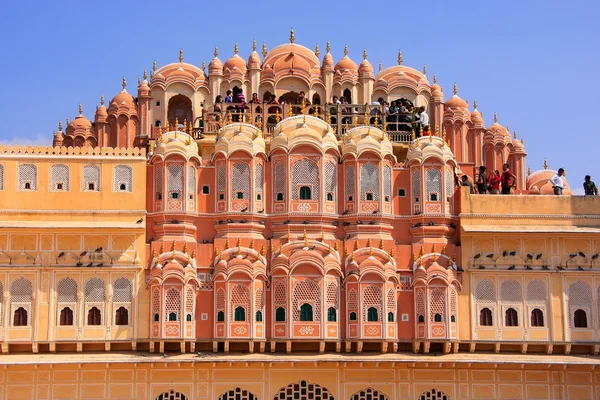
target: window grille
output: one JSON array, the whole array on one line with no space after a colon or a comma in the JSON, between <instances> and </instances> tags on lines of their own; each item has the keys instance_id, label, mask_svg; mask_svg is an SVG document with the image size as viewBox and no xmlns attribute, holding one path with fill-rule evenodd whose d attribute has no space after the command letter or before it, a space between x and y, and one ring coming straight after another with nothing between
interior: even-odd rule
<instances>
[{"instance_id":1,"label":"window grille","mask_svg":"<svg viewBox=\"0 0 600 400\"><path fill-rule=\"evenodd\" d=\"M51 186L50 191L69 191L69 168L65 165L60 164L58 165L53 165L51 171Z\"/></svg>"},{"instance_id":2,"label":"window grille","mask_svg":"<svg viewBox=\"0 0 600 400\"><path fill-rule=\"evenodd\" d=\"M522 302L521 285L515 279L510 279L502 282L500 289L500 300L504 303L518 303Z\"/></svg>"},{"instance_id":3,"label":"window grille","mask_svg":"<svg viewBox=\"0 0 600 400\"><path fill-rule=\"evenodd\" d=\"M430 322L442 322L446 322L446 295L445 290L436 288L430 292ZM436 321L435 318L436 315L442 316Z\"/></svg>"},{"instance_id":4,"label":"window grille","mask_svg":"<svg viewBox=\"0 0 600 400\"><path fill-rule=\"evenodd\" d=\"M250 297L249 288L246 286L241 284L237 284L231 289L230 308L231 318L234 319L235 310L237 307L241 307L246 311L245 315L249 311L250 305Z\"/></svg>"},{"instance_id":5,"label":"window grille","mask_svg":"<svg viewBox=\"0 0 600 400\"><path fill-rule=\"evenodd\" d=\"M388 311L396 312L396 300L395 293L394 289L392 289L390 288L387 293L387 305Z\"/></svg>"},{"instance_id":6,"label":"window grille","mask_svg":"<svg viewBox=\"0 0 600 400\"><path fill-rule=\"evenodd\" d=\"M375 308L377 311L377 317L376 321L381 321L382 317L382 312L383 300L381 288L371 284L364 289L363 296L363 317L365 321L368 320L368 308Z\"/></svg>"},{"instance_id":7,"label":"window grille","mask_svg":"<svg viewBox=\"0 0 600 400\"><path fill-rule=\"evenodd\" d=\"M385 198L391 199L392 187L391 178L392 172L390 167L389 166L385 166L384 168L383 181L384 199Z\"/></svg>"},{"instance_id":8,"label":"window grille","mask_svg":"<svg viewBox=\"0 0 600 400\"><path fill-rule=\"evenodd\" d=\"M590 326L592 291L590 286L586 281L578 280L569 285L568 296L568 303L570 326L575 327L574 323L576 310L581 310L585 313L586 327Z\"/></svg>"},{"instance_id":9,"label":"window grille","mask_svg":"<svg viewBox=\"0 0 600 400\"><path fill-rule=\"evenodd\" d=\"M348 310L349 310L353 311L358 310L358 298L357 293L355 289L351 289L348 294Z\"/></svg>"},{"instance_id":10,"label":"window grille","mask_svg":"<svg viewBox=\"0 0 600 400\"><path fill-rule=\"evenodd\" d=\"M337 282L329 282L327 288L327 307L333 307L337 309L338 307L338 287Z\"/></svg>"},{"instance_id":11,"label":"window grille","mask_svg":"<svg viewBox=\"0 0 600 400\"><path fill-rule=\"evenodd\" d=\"M223 288L219 288L221 289L218 289L216 299L216 306L217 310L224 310L225 308L225 292Z\"/></svg>"},{"instance_id":12,"label":"window grille","mask_svg":"<svg viewBox=\"0 0 600 400\"><path fill-rule=\"evenodd\" d=\"M262 288L258 288L256 291L255 296L255 310L259 311L263 310L264 305L263 290Z\"/></svg>"},{"instance_id":13,"label":"window grille","mask_svg":"<svg viewBox=\"0 0 600 400\"><path fill-rule=\"evenodd\" d=\"M353 200L354 199L355 193L355 182L356 178L355 173L355 169L353 165L347 165L345 171L345 180L346 200L350 201L349 200L351 196Z\"/></svg>"},{"instance_id":14,"label":"window grille","mask_svg":"<svg viewBox=\"0 0 600 400\"><path fill-rule=\"evenodd\" d=\"M4 165L2 164L0 164L0 190L4 190Z\"/></svg>"},{"instance_id":15,"label":"window grille","mask_svg":"<svg viewBox=\"0 0 600 400\"><path fill-rule=\"evenodd\" d=\"M155 180L155 186L156 196L157 200L162 198L163 190L163 170L161 165L158 165L155 170L156 175Z\"/></svg>"},{"instance_id":16,"label":"window grille","mask_svg":"<svg viewBox=\"0 0 600 400\"><path fill-rule=\"evenodd\" d=\"M478 303L496 303L496 298L495 287L493 283L487 279L483 279L477 283L475 293L475 298Z\"/></svg>"},{"instance_id":17,"label":"window grille","mask_svg":"<svg viewBox=\"0 0 600 400\"><path fill-rule=\"evenodd\" d=\"M59 281L57 288L57 301L60 303L77 303L77 284L75 280L71 278L64 278Z\"/></svg>"},{"instance_id":18,"label":"window grille","mask_svg":"<svg viewBox=\"0 0 600 400\"><path fill-rule=\"evenodd\" d=\"M316 163L306 158L294 163L292 169L292 200L299 200L299 188L302 186L307 186L312 188L312 199L314 200L319 199L320 189L319 169Z\"/></svg>"},{"instance_id":19,"label":"window grille","mask_svg":"<svg viewBox=\"0 0 600 400\"><path fill-rule=\"evenodd\" d=\"M187 184L188 196L192 196L195 195L196 187L195 168L192 166L188 166L188 180Z\"/></svg>"},{"instance_id":20,"label":"window grille","mask_svg":"<svg viewBox=\"0 0 600 400\"><path fill-rule=\"evenodd\" d=\"M124 277L120 277L114 281L113 288L113 302L124 303L130 303L132 299L132 285L130 280Z\"/></svg>"},{"instance_id":21,"label":"window grille","mask_svg":"<svg viewBox=\"0 0 600 400\"><path fill-rule=\"evenodd\" d=\"M256 164L255 167L255 182L254 180L255 188L255 192L258 193L262 193L263 191L264 182L263 173L263 165L261 164Z\"/></svg>"},{"instance_id":22,"label":"window grille","mask_svg":"<svg viewBox=\"0 0 600 400\"><path fill-rule=\"evenodd\" d=\"M336 171L336 166L333 162L329 161L326 163L325 170L325 192L331 193L335 193L336 191L336 181L335 177Z\"/></svg>"},{"instance_id":23,"label":"window grille","mask_svg":"<svg viewBox=\"0 0 600 400\"><path fill-rule=\"evenodd\" d=\"M367 388L359 391L352 395L351 400L390 400L390 398L382 392L378 390L371 388Z\"/></svg>"},{"instance_id":24,"label":"window grille","mask_svg":"<svg viewBox=\"0 0 600 400\"><path fill-rule=\"evenodd\" d=\"M19 166L19 190L23 191L26 190L37 190L37 167L32 164L24 164Z\"/></svg>"},{"instance_id":25,"label":"window grille","mask_svg":"<svg viewBox=\"0 0 600 400\"><path fill-rule=\"evenodd\" d=\"M420 197L421 195L421 185L420 172L418 168L414 168L412 171L412 188L413 196L416 197Z\"/></svg>"},{"instance_id":26,"label":"window grille","mask_svg":"<svg viewBox=\"0 0 600 400\"><path fill-rule=\"evenodd\" d=\"M189 315L193 314L194 308L194 298L195 298L194 294L194 290L191 286L186 289L186 313Z\"/></svg>"},{"instance_id":27,"label":"window grille","mask_svg":"<svg viewBox=\"0 0 600 400\"><path fill-rule=\"evenodd\" d=\"M441 189L441 174L439 170L434 168L428 168L426 171L426 194L427 200L432 200L432 194L435 194L438 200L440 199Z\"/></svg>"},{"instance_id":28,"label":"window grille","mask_svg":"<svg viewBox=\"0 0 600 400\"><path fill-rule=\"evenodd\" d=\"M100 168L95 165L86 165L83 170L83 186L82 191L100 191Z\"/></svg>"},{"instance_id":29,"label":"window grille","mask_svg":"<svg viewBox=\"0 0 600 400\"><path fill-rule=\"evenodd\" d=\"M85 294L85 303L92 303L105 302L106 297L105 296L105 284L103 280L97 277L95 277L90 279L86 282L84 296Z\"/></svg>"},{"instance_id":30,"label":"window grille","mask_svg":"<svg viewBox=\"0 0 600 400\"><path fill-rule=\"evenodd\" d=\"M450 198L453 194L453 186L454 188L453 182L454 182L453 178L452 173L450 170L446 170L445 177L445 187L446 195L447 199L451 199Z\"/></svg>"},{"instance_id":31,"label":"window grille","mask_svg":"<svg viewBox=\"0 0 600 400\"><path fill-rule=\"evenodd\" d=\"M181 321L181 294L179 290L173 287L167 290L165 298L165 321ZM169 315L174 313L175 317L174 319Z\"/></svg>"},{"instance_id":32,"label":"window grille","mask_svg":"<svg viewBox=\"0 0 600 400\"><path fill-rule=\"evenodd\" d=\"M250 199L250 172L248 164L239 162L232 166L231 181L231 198L234 199L238 198L237 193L242 192L244 199Z\"/></svg>"},{"instance_id":33,"label":"window grille","mask_svg":"<svg viewBox=\"0 0 600 400\"><path fill-rule=\"evenodd\" d=\"M11 289L11 303L31 303L33 291L31 282L27 279L23 278L19 278L12 282Z\"/></svg>"},{"instance_id":34,"label":"window grille","mask_svg":"<svg viewBox=\"0 0 600 400\"><path fill-rule=\"evenodd\" d=\"M221 193L225 192L226 188L226 176L224 164L220 163L217 168L217 189L219 193Z\"/></svg>"},{"instance_id":35,"label":"window grille","mask_svg":"<svg viewBox=\"0 0 600 400\"><path fill-rule=\"evenodd\" d=\"M132 192L132 170L130 166L124 165L119 165L115 167L114 174L114 185L115 183L114 191L121 191Z\"/></svg>"},{"instance_id":36,"label":"window grille","mask_svg":"<svg viewBox=\"0 0 600 400\"><path fill-rule=\"evenodd\" d=\"M313 307L314 317L313 321L317 322L321 322L321 293L319 285L315 282L309 279L306 279L295 284L293 291L293 321L300 321L300 307L304 304L309 304Z\"/></svg>"},{"instance_id":37,"label":"window grille","mask_svg":"<svg viewBox=\"0 0 600 400\"><path fill-rule=\"evenodd\" d=\"M425 311L425 294L424 289L420 288L419 288L416 293L416 308L417 314L419 318L423 317L424 319ZM422 322L424 321L420 321L418 322Z\"/></svg>"},{"instance_id":38,"label":"window grille","mask_svg":"<svg viewBox=\"0 0 600 400\"><path fill-rule=\"evenodd\" d=\"M334 397L328 389L317 384L313 384L303 380L299 382L291 384L286 387L282 387L278 392L274 398L277 400L310 399L319 400L334 400Z\"/></svg>"},{"instance_id":39,"label":"window grille","mask_svg":"<svg viewBox=\"0 0 600 400\"><path fill-rule=\"evenodd\" d=\"M188 397L187 397L181 393L170 390L159 395L155 400L188 400Z\"/></svg>"},{"instance_id":40,"label":"window grille","mask_svg":"<svg viewBox=\"0 0 600 400\"><path fill-rule=\"evenodd\" d=\"M448 395L441 391L435 390L437 389L432 389L432 390L422 393L418 398L418 400L450 400L450 398Z\"/></svg>"},{"instance_id":41,"label":"window grille","mask_svg":"<svg viewBox=\"0 0 600 400\"><path fill-rule=\"evenodd\" d=\"M287 303L287 292L286 283L282 280L278 280L273 284L274 289L273 302L274 305L281 305L285 306Z\"/></svg>"},{"instance_id":42,"label":"window grille","mask_svg":"<svg viewBox=\"0 0 600 400\"><path fill-rule=\"evenodd\" d=\"M181 197L183 190L183 167L179 164L170 164L167 169L167 180L168 192L171 197L176 198L171 195L176 194L177 199Z\"/></svg>"},{"instance_id":43,"label":"window grille","mask_svg":"<svg viewBox=\"0 0 600 400\"><path fill-rule=\"evenodd\" d=\"M274 169L274 181L273 185L274 191L274 197L277 197L277 194L281 193L282 195L285 194L285 186L287 180L285 176L285 168L283 162L276 162Z\"/></svg>"},{"instance_id":44,"label":"window grille","mask_svg":"<svg viewBox=\"0 0 600 400\"><path fill-rule=\"evenodd\" d=\"M545 304L547 300L547 296L546 287L544 283L537 279L530 282L527 287L527 302L535 304Z\"/></svg>"},{"instance_id":45,"label":"window grille","mask_svg":"<svg viewBox=\"0 0 600 400\"><path fill-rule=\"evenodd\" d=\"M371 163L367 163L362 165L360 169L360 194L363 201L367 201L367 193L373 193L373 201L379 201L380 197L379 187L380 185L379 168L375 164Z\"/></svg>"},{"instance_id":46,"label":"window grille","mask_svg":"<svg viewBox=\"0 0 600 400\"><path fill-rule=\"evenodd\" d=\"M258 400L257 396L247 390L242 389L238 387L228 391L219 396L219 400Z\"/></svg>"}]
</instances>

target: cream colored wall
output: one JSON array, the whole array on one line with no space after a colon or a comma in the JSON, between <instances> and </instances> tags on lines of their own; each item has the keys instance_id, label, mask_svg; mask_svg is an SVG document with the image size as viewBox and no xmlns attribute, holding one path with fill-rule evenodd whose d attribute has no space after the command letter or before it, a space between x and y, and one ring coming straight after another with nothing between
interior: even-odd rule
<instances>
[{"instance_id":1,"label":"cream colored wall","mask_svg":"<svg viewBox=\"0 0 600 400\"><path fill-rule=\"evenodd\" d=\"M0 396L7 399L154 399L162 393L173 390L183 394L188 399L217 399L223 394L238 387L251 392L259 399L273 399L281 388L304 380L309 384L317 384L327 389L335 399L354 399L353 395L369 388L380 391L390 399L418 399L422 393L435 389L448 395L450 399L591 399L600 394L600 373L590 366L556 365L492 364L488 362L470 366L466 363L406 363L342 362L310 362L291 363L280 359L277 363L209 362L172 362L107 364L103 363L77 364L39 364L35 366L11 365L0 371Z\"/></svg>"}]
</instances>

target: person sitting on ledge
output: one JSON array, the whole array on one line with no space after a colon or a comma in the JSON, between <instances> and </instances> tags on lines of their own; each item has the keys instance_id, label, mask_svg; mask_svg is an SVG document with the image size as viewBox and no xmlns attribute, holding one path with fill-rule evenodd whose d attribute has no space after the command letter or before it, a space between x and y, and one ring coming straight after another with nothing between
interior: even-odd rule
<instances>
[{"instance_id":1,"label":"person sitting on ledge","mask_svg":"<svg viewBox=\"0 0 600 400\"><path fill-rule=\"evenodd\" d=\"M466 175L462 175L461 180L461 185L470 188L470 194L475 194L475 190L472 183L468 180L468 176Z\"/></svg>"}]
</instances>

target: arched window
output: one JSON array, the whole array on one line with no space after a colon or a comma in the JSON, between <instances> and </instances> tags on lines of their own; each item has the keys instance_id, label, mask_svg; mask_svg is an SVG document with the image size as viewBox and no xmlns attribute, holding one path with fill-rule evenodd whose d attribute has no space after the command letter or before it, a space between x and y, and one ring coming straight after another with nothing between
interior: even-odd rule
<instances>
[{"instance_id":1,"label":"arched window","mask_svg":"<svg viewBox=\"0 0 600 400\"><path fill-rule=\"evenodd\" d=\"M276 200L278 201L282 201L284 200L283 195L283 193L277 193Z\"/></svg>"},{"instance_id":2,"label":"arched window","mask_svg":"<svg viewBox=\"0 0 600 400\"><path fill-rule=\"evenodd\" d=\"M518 321L518 315L517 311L513 308L508 308L505 313L505 326L510 327L514 327L519 326Z\"/></svg>"},{"instance_id":3,"label":"arched window","mask_svg":"<svg viewBox=\"0 0 600 400\"><path fill-rule=\"evenodd\" d=\"M192 320L192 316L191 314L187 314L186 316L186 320L187 322L191 322Z\"/></svg>"},{"instance_id":4,"label":"arched window","mask_svg":"<svg viewBox=\"0 0 600 400\"><path fill-rule=\"evenodd\" d=\"M183 191L183 167L179 164L170 164L167 168L167 186L168 196L172 199L180 199Z\"/></svg>"},{"instance_id":5,"label":"arched window","mask_svg":"<svg viewBox=\"0 0 600 400\"><path fill-rule=\"evenodd\" d=\"M250 170L248 164L242 162L238 162L232 166L231 179L231 183L232 199L250 199Z\"/></svg>"},{"instance_id":6,"label":"arched window","mask_svg":"<svg viewBox=\"0 0 600 400\"><path fill-rule=\"evenodd\" d=\"M115 167L114 174L115 191L123 191L132 192L132 170L130 166L124 165L119 165Z\"/></svg>"},{"instance_id":7,"label":"arched window","mask_svg":"<svg viewBox=\"0 0 600 400\"><path fill-rule=\"evenodd\" d=\"M50 191L69 191L69 170L67 166L62 164L57 165L53 165L51 171L51 186Z\"/></svg>"},{"instance_id":8,"label":"arched window","mask_svg":"<svg viewBox=\"0 0 600 400\"><path fill-rule=\"evenodd\" d=\"M282 322L286 320L286 312L284 308L282 307L278 307L276 310L276 322Z\"/></svg>"},{"instance_id":9,"label":"arched window","mask_svg":"<svg viewBox=\"0 0 600 400\"><path fill-rule=\"evenodd\" d=\"M349 320L352 321L356 321L357 319L357 313L355 312L351 312L349 316Z\"/></svg>"},{"instance_id":10,"label":"arched window","mask_svg":"<svg viewBox=\"0 0 600 400\"><path fill-rule=\"evenodd\" d=\"M256 322L263 322L263 316L261 311L257 311L255 317Z\"/></svg>"},{"instance_id":11,"label":"arched window","mask_svg":"<svg viewBox=\"0 0 600 400\"><path fill-rule=\"evenodd\" d=\"M305 303L301 305L300 310L300 321L313 321L313 306L307 303Z\"/></svg>"},{"instance_id":12,"label":"arched window","mask_svg":"<svg viewBox=\"0 0 600 400\"><path fill-rule=\"evenodd\" d=\"M351 92L348 88L343 91L343 96L345 100L346 100L348 104L353 104L352 101L352 96Z\"/></svg>"},{"instance_id":13,"label":"arched window","mask_svg":"<svg viewBox=\"0 0 600 400\"><path fill-rule=\"evenodd\" d=\"M307 186L304 186L300 187L300 192L299 194L300 200L311 200L311 188Z\"/></svg>"},{"instance_id":14,"label":"arched window","mask_svg":"<svg viewBox=\"0 0 600 400\"><path fill-rule=\"evenodd\" d=\"M274 397L274 399L280 399L284 400L297 399L332 400L335 398L327 388L314 383L310 383L302 379L302 381L290 384L286 387L281 387Z\"/></svg>"},{"instance_id":15,"label":"arched window","mask_svg":"<svg viewBox=\"0 0 600 400\"><path fill-rule=\"evenodd\" d=\"M19 188L21 191L26 190L36 190L37 184L37 167L32 164L23 164L19 166Z\"/></svg>"},{"instance_id":16,"label":"arched window","mask_svg":"<svg viewBox=\"0 0 600 400\"><path fill-rule=\"evenodd\" d=\"M159 322L160 317L158 313L157 313L155 314L154 315L154 320L155 322Z\"/></svg>"},{"instance_id":17,"label":"arched window","mask_svg":"<svg viewBox=\"0 0 600 400\"><path fill-rule=\"evenodd\" d=\"M225 318L224 318L225 316L224 311L219 311L217 314L217 322L224 322Z\"/></svg>"},{"instance_id":18,"label":"arched window","mask_svg":"<svg viewBox=\"0 0 600 400\"><path fill-rule=\"evenodd\" d=\"M369 307L367 311L367 321L372 322L377 322L378 320L378 310L374 307Z\"/></svg>"},{"instance_id":19,"label":"arched window","mask_svg":"<svg viewBox=\"0 0 600 400\"><path fill-rule=\"evenodd\" d=\"M382 392L378 390L371 388L367 388L359 391L354 394L349 400L390 400L390 398Z\"/></svg>"},{"instance_id":20,"label":"arched window","mask_svg":"<svg viewBox=\"0 0 600 400\"><path fill-rule=\"evenodd\" d=\"M394 313L392 312L388 312L388 322L394 322Z\"/></svg>"},{"instance_id":21,"label":"arched window","mask_svg":"<svg viewBox=\"0 0 600 400\"><path fill-rule=\"evenodd\" d=\"M337 320L337 313L335 308L333 307L329 307L328 310L327 318L328 322L336 322Z\"/></svg>"},{"instance_id":22,"label":"arched window","mask_svg":"<svg viewBox=\"0 0 600 400\"><path fill-rule=\"evenodd\" d=\"M442 315L438 313L437 312L434 316L434 322L442 322Z\"/></svg>"},{"instance_id":23,"label":"arched window","mask_svg":"<svg viewBox=\"0 0 600 400\"><path fill-rule=\"evenodd\" d=\"M456 322L456 318L455 315L451 315L451 318L450 319L451 323L455 323Z\"/></svg>"},{"instance_id":24,"label":"arched window","mask_svg":"<svg viewBox=\"0 0 600 400\"><path fill-rule=\"evenodd\" d=\"M360 167L360 193L362 200L367 201L379 201L380 195L379 187L380 185L380 178L379 167L375 164L370 162L365 164Z\"/></svg>"},{"instance_id":25,"label":"arched window","mask_svg":"<svg viewBox=\"0 0 600 400\"><path fill-rule=\"evenodd\" d=\"M493 326L492 315L492 311L488 308L482 308L480 311L480 326Z\"/></svg>"},{"instance_id":26,"label":"arched window","mask_svg":"<svg viewBox=\"0 0 600 400\"><path fill-rule=\"evenodd\" d=\"M257 396L247 390L244 390L238 387L228 391L219 396L218 400L258 400Z\"/></svg>"},{"instance_id":27,"label":"arched window","mask_svg":"<svg viewBox=\"0 0 600 400\"><path fill-rule=\"evenodd\" d=\"M531 326L534 327L543 327L544 325L544 320L543 313L540 309L536 308L532 310L531 315Z\"/></svg>"},{"instance_id":28,"label":"arched window","mask_svg":"<svg viewBox=\"0 0 600 400\"><path fill-rule=\"evenodd\" d=\"M85 165L83 171L83 186L82 191L100 191L100 168L95 165Z\"/></svg>"},{"instance_id":29,"label":"arched window","mask_svg":"<svg viewBox=\"0 0 600 400\"><path fill-rule=\"evenodd\" d=\"M431 389L430 391L423 392L418 398L418 400L450 400L449 396L443 392L435 389Z\"/></svg>"},{"instance_id":30,"label":"arched window","mask_svg":"<svg viewBox=\"0 0 600 400\"><path fill-rule=\"evenodd\" d=\"M295 161L292 167L292 174L291 178L292 182L292 200L307 199L319 199L320 193L320 171L317 163L307 158L304 158L296 162ZM304 188L304 192L301 188L305 186L311 189L307 192ZM308 195L308 198L301 198L300 195L303 193L305 197Z\"/></svg>"},{"instance_id":31,"label":"arched window","mask_svg":"<svg viewBox=\"0 0 600 400\"><path fill-rule=\"evenodd\" d=\"M424 323L424 319L425 320L423 315L419 315L418 318L418 322L420 323Z\"/></svg>"},{"instance_id":32,"label":"arched window","mask_svg":"<svg viewBox=\"0 0 600 400\"><path fill-rule=\"evenodd\" d=\"M60 319L59 324L62 326L72 326L73 324L73 312L70 307L66 307L61 310L60 315Z\"/></svg>"},{"instance_id":33,"label":"arched window","mask_svg":"<svg viewBox=\"0 0 600 400\"><path fill-rule=\"evenodd\" d=\"M235 308L234 315L234 321L246 321L246 311L243 307L239 306Z\"/></svg>"},{"instance_id":34,"label":"arched window","mask_svg":"<svg viewBox=\"0 0 600 400\"><path fill-rule=\"evenodd\" d=\"M178 313L172 312L168 314L168 321L177 321L177 314Z\"/></svg>"},{"instance_id":35,"label":"arched window","mask_svg":"<svg viewBox=\"0 0 600 400\"><path fill-rule=\"evenodd\" d=\"M586 328L588 327L587 318L587 314L584 310L580 309L577 309L574 313L574 327L577 328Z\"/></svg>"},{"instance_id":36,"label":"arched window","mask_svg":"<svg viewBox=\"0 0 600 400\"><path fill-rule=\"evenodd\" d=\"M97 326L101 325L102 322L101 317L101 313L100 309L94 306L88 310L87 326L88 325L93 326Z\"/></svg>"},{"instance_id":37,"label":"arched window","mask_svg":"<svg viewBox=\"0 0 600 400\"><path fill-rule=\"evenodd\" d=\"M122 306L117 309L115 313L115 325L129 325L128 313L128 309Z\"/></svg>"},{"instance_id":38,"label":"arched window","mask_svg":"<svg viewBox=\"0 0 600 400\"><path fill-rule=\"evenodd\" d=\"M188 400L188 398L184 395L181 393L173 391L175 390L171 390L163 393L158 396L157 396L155 400Z\"/></svg>"},{"instance_id":39,"label":"arched window","mask_svg":"<svg viewBox=\"0 0 600 400\"><path fill-rule=\"evenodd\" d=\"M13 326L28 326L28 314L24 307L20 307L16 309L14 313Z\"/></svg>"}]
</instances>

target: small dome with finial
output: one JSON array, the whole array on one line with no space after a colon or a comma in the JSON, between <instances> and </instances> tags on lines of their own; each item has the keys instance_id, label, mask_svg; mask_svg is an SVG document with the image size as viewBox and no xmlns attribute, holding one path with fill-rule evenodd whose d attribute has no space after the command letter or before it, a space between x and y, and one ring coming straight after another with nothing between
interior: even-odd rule
<instances>
[{"instance_id":1,"label":"small dome with finial","mask_svg":"<svg viewBox=\"0 0 600 400\"><path fill-rule=\"evenodd\" d=\"M223 71L223 65L219 58L218 57L218 47L215 47L214 53L214 57L209 64L208 68L209 70L209 74L211 75L216 74L221 75Z\"/></svg>"},{"instance_id":2,"label":"small dome with finial","mask_svg":"<svg viewBox=\"0 0 600 400\"><path fill-rule=\"evenodd\" d=\"M498 117L496 113L494 113L494 123L487 128L486 136L493 136L493 141L496 143L503 143L507 144L511 142L512 138L507 128L498 123Z\"/></svg>"},{"instance_id":3,"label":"small dome with finial","mask_svg":"<svg viewBox=\"0 0 600 400\"><path fill-rule=\"evenodd\" d=\"M253 50L248 59L248 63L247 64L249 69L260 69L260 64L261 62L260 57L256 50L256 40L253 40L253 44L252 49Z\"/></svg>"},{"instance_id":4,"label":"small dome with finial","mask_svg":"<svg viewBox=\"0 0 600 400\"><path fill-rule=\"evenodd\" d=\"M334 69L337 73L338 71L342 72L347 71L354 72L358 71L358 67L356 63L348 57L348 48L349 47L345 46L344 51L344 57L338 61L339 62L336 64Z\"/></svg>"},{"instance_id":5,"label":"small dome with finial","mask_svg":"<svg viewBox=\"0 0 600 400\"><path fill-rule=\"evenodd\" d=\"M122 91L118 94L110 101L109 108L109 112L116 112L118 109L127 110L126 112L137 110L135 100L132 95L128 93L126 89L127 85L127 80L123 75L122 82Z\"/></svg>"},{"instance_id":6,"label":"small dome with finial","mask_svg":"<svg viewBox=\"0 0 600 400\"><path fill-rule=\"evenodd\" d=\"M224 64L223 69L225 73L230 72L237 70L244 73L247 67L245 60L239 56L238 51L238 45L239 44L235 43L234 48L234 55L227 60Z\"/></svg>"},{"instance_id":7,"label":"small dome with finial","mask_svg":"<svg viewBox=\"0 0 600 400\"><path fill-rule=\"evenodd\" d=\"M81 134L84 135L91 133L92 124L90 120L83 115L83 110L81 104L79 104L79 115L71 122L70 122L66 128L66 134L69 135Z\"/></svg>"},{"instance_id":8,"label":"small dome with finial","mask_svg":"<svg viewBox=\"0 0 600 400\"><path fill-rule=\"evenodd\" d=\"M457 95L457 85L458 84L454 83L453 90L453 97L452 97L445 103L446 107L453 108L459 108L468 109L468 103Z\"/></svg>"},{"instance_id":9,"label":"small dome with finial","mask_svg":"<svg viewBox=\"0 0 600 400\"><path fill-rule=\"evenodd\" d=\"M363 60L360 65L359 68L359 72L361 77L373 77L373 68L371 64L367 59L367 51L365 48L363 51Z\"/></svg>"},{"instance_id":10,"label":"small dome with finial","mask_svg":"<svg viewBox=\"0 0 600 400\"><path fill-rule=\"evenodd\" d=\"M102 95L101 94L100 105L96 111L95 118L96 122L104 122L108 116L108 113L106 108L104 104L104 96Z\"/></svg>"},{"instance_id":11,"label":"small dome with finial","mask_svg":"<svg viewBox=\"0 0 600 400\"><path fill-rule=\"evenodd\" d=\"M330 52L330 43L328 40L326 47L326 53L324 57L322 62L322 66L323 70L328 71L332 71L334 68L334 61L332 56Z\"/></svg>"}]
</instances>

